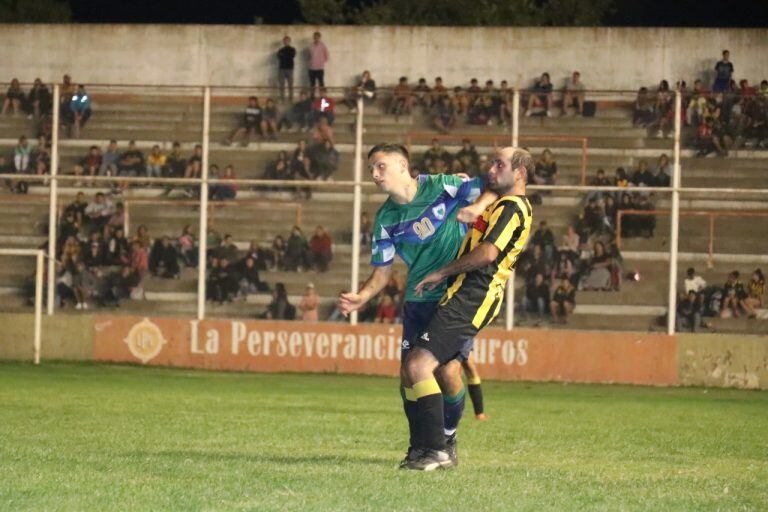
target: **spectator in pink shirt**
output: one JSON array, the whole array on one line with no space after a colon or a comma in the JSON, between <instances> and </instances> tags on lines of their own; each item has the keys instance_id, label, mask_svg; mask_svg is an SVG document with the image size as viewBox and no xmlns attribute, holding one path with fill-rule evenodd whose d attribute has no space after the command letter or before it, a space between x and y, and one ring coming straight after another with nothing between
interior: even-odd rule
<instances>
[{"instance_id":1,"label":"spectator in pink shirt","mask_svg":"<svg viewBox=\"0 0 768 512\"><path fill-rule=\"evenodd\" d=\"M313 43L308 47L309 57L309 75L310 87L314 88L317 83L320 87L325 87L324 76L324 67L329 58L329 53L327 47L321 40L321 33L316 31L313 35Z\"/></svg>"}]
</instances>

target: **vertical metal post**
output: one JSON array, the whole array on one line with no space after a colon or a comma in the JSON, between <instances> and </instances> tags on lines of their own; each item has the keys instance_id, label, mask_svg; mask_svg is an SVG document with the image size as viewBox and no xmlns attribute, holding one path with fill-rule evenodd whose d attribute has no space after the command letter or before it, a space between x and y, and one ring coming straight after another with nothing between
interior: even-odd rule
<instances>
[{"instance_id":1,"label":"vertical metal post","mask_svg":"<svg viewBox=\"0 0 768 512\"><path fill-rule=\"evenodd\" d=\"M671 214L670 249L668 301L668 312L667 333L672 336L675 332L676 316L677 287L679 218L679 190L681 182L680 153L681 119L681 92L677 90L675 96L674 155L672 198L670 214Z\"/></svg>"},{"instance_id":2,"label":"vertical metal post","mask_svg":"<svg viewBox=\"0 0 768 512\"><path fill-rule=\"evenodd\" d=\"M211 95L210 86L204 87L203 110L202 156L201 171L200 194L200 213L198 267L197 316L198 320L203 320L205 316L205 300L206 296L207 238L208 206L208 182L210 122L210 103Z\"/></svg>"},{"instance_id":3,"label":"vertical metal post","mask_svg":"<svg viewBox=\"0 0 768 512\"><path fill-rule=\"evenodd\" d=\"M514 298L515 292L514 288L515 276L515 271L513 269L507 282L506 289L506 297L505 326L506 330L512 330L514 326ZM519 143L519 130L520 92L518 88L514 89L513 96L511 146L517 147Z\"/></svg>"},{"instance_id":4,"label":"vertical metal post","mask_svg":"<svg viewBox=\"0 0 768 512\"><path fill-rule=\"evenodd\" d=\"M130 230L130 201L126 200L123 202L124 208L124 221L123 226L124 236L129 240Z\"/></svg>"},{"instance_id":5,"label":"vertical metal post","mask_svg":"<svg viewBox=\"0 0 768 512\"><path fill-rule=\"evenodd\" d=\"M59 164L59 137L60 115L60 84L54 84L53 93L52 129L50 179L48 246L48 265L47 314L52 316L54 312L56 273L56 248L58 220L57 215L57 176Z\"/></svg>"},{"instance_id":6,"label":"vertical metal post","mask_svg":"<svg viewBox=\"0 0 768 512\"><path fill-rule=\"evenodd\" d=\"M42 317L43 301L42 295L43 291L44 252L38 249L36 256L35 292L35 310L34 341L33 356L35 365L40 364L41 344Z\"/></svg>"},{"instance_id":7,"label":"vertical metal post","mask_svg":"<svg viewBox=\"0 0 768 512\"><path fill-rule=\"evenodd\" d=\"M364 104L361 96L357 101L357 113L355 139L354 162L354 175L353 206L351 272L351 280L350 291L354 292L358 291L359 283L359 271L361 212L361 208L362 192L361 188L362 174L362 154L363 114ZM353 311L350 316L350 321L351 325L357 325L358 317L357 311Z\"/></svg>"}]
</instances>

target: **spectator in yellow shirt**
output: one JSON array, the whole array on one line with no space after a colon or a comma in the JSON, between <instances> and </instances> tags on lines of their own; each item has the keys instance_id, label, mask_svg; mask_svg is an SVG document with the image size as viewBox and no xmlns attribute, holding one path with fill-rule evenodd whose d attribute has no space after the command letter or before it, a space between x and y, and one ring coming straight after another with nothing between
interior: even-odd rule
<instances>
[{"instance_id":1,"label":"spectator in yellow shirt","mask_svg":"<svg viewBox=\"0 0 768 512\"><path fill-rule=\"evenodd\" d=\"M147 177L161 177L163 174L163 170L166 164L166 156L160 150L159 145L154 145L152 148L150 153L147 158Z\"/></svg>"}]
</instances>

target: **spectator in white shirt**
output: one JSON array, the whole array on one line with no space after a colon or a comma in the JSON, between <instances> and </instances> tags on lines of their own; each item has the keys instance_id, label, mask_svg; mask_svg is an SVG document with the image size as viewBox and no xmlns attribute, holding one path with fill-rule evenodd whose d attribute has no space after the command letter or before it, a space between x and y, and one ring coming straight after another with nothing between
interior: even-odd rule
<instances>
[{"instance_id":1,"label":"spectator in white shirt","mask_svg":"<svg viewBox=\"0 0 768 512\"><path fill-rule=\"evenodd\" d=\"M685 293L687 294L692 291L698 294L703 291L707 284L705 280L701 276L696 273L694 268L688 268L686 274L686 278L684 281Z\"/></svg>"}]
</instances>

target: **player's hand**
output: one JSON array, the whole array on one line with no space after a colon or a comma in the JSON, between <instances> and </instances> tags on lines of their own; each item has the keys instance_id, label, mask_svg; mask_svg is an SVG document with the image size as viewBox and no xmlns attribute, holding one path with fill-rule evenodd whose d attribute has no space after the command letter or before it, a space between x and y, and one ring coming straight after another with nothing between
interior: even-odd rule
<instances>
[{"instance_id":1,"label":"player's hand","mask_svg":"<svg viewBox=\"0 0 768 512\"><path fill-rule=\"evenodd\" d=\"M345 316L349 315L351 312L359 310L363 306L364 302L362 298L359 294L355 293L341 293L337 302L337 306L342 314Z\"/></svg>"},{"instance_id":2,"label":"player's hand","mask_svg":"<svg viewBox=\"0 0 768 512\"><path fill-rule=\"evenodd\" d=\"M474 223L478 216L482 214L483 210L476 205L473 204L460 209L457 213L456 219L460 222L465 223Z\"/></svg>"},{"instance_id":3,"label":"player's hand","mask_svg":"<svg viewBox=\"0 0 768 512\"><path fill-rule=\"evenodd\" d=\"M462 179L462 181L468 181L471 179L469 175L468 174L459 172L460 173L455 173L454 175Z\"/></svg>"},{"instance_id":4,"label":"player's hand","mask_svg":"<svg viewBox=\"0 0 768 512\"><path fill-rule=\"evenodd\" d=\"M414 291L417 296L422 296L424 288L431 291L437 287L439 283L443 281L445 277L438 271L429 274L420 282L416 286Z\"/></svg>"}]
</instances>

